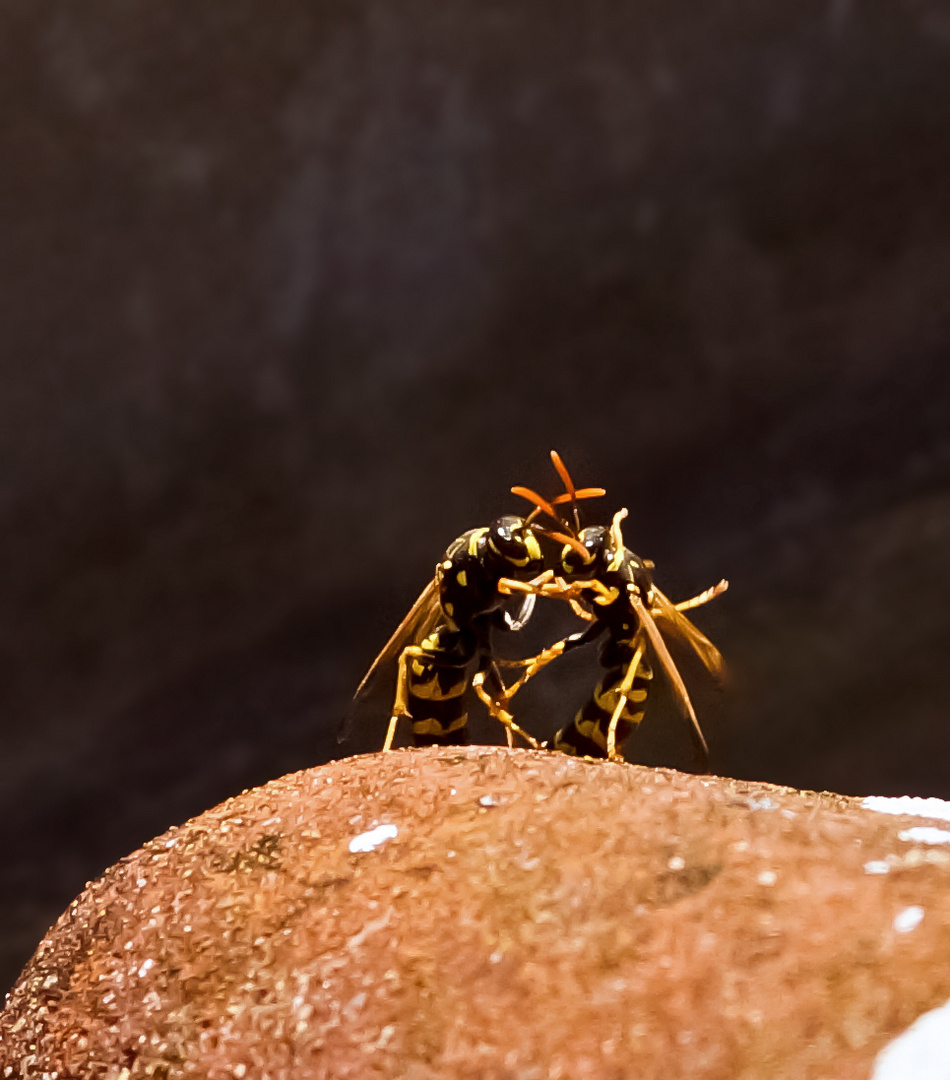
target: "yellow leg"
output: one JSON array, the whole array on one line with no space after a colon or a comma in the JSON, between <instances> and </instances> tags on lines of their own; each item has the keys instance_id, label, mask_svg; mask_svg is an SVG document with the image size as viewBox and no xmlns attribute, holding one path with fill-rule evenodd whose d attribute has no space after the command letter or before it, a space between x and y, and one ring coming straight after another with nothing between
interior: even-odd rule
<instances>
[{"instance_id":1,"label":"yellow leg","mask_svg":"<svg viewBox=\"0 0 950 1080\"><path fill-rule=\"evenodd\" d=\"M562 654L568 639L563 639L534 656L523 660L498 660L497 663L506 667L524 667L524 672L518 680L506 689L506 696L509 700L532 678L549 663Z\"/></svg>"},{"instance_id":2,"label":"yellow leg","mask_svg":"<svg viewBox=\"0 0 950 1080\"><path fill-rule=\"evenodd\" d=\"M404 717L409 718L411 715L408 708L408 664L411 659L423 655L425 650L418 646L406 646L399 656L396 693L393 708L384 745L383 752L391 750L399 720Z\"/></svg>"},{"instance_id":3,"label":"yellow leg","mask_svg":"<svg viewBox=\"0 0 950 1080\"><path fill-rule=\"evenodd\" d=\"M705 604L723 593L728 587L728 580L722 579L718 584L703 591L703 592L692 598L674 605L677 611L684 611Z\"/></svg>"},{"instance_id":4,"label":"yellow leg","mask_svg":"<svg viewBox=\"0 0 950 1080\"><path fill-rule=\"evenodd\" d=\"M487 707L492 716L504 725L508 734L509 746L513 746L513 735L520 735L533 749L540 749L540 744L516 723L511 713L504 709L502 705L490 696L483 686L487 672L477 672L473 679L472 683L477 695Z\"/></svg>"},{"instance_id":5,"label":"yellow leg","mask_svg":"<svg viewBox=\"0 0 950 1080\"><path fill-rule=\"evenodd\" d=\"M616 732L620 717L626 704L641 660L644 652L644 644L641 640L635 653L622 682L618 688L620 696L612 714L607 735L607 756L610 761L624 761L623 755L616 750Z\"/></svg>"}]
</instances>

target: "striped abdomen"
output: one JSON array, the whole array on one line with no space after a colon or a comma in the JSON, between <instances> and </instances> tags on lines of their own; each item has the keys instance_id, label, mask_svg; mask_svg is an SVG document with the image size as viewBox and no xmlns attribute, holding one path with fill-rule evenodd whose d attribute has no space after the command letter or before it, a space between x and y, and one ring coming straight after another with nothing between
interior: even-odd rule
<instances>
[{"instance_id":1,"label":"striped abdomen","mask_svg":"<svg viewBox=\"0 0 950 1080\"><path fill-rule=\"evenodd\" d=\"M572 722L556 734L553 745L555 750L577 756L606 757L609 725L619 699L619 687L626 675L631 654L626 663L614 665L606 669L591 698L576 714ZM642 659L619 718L616 731L616 743L619 748L643 718L652 672L647 662Z\"/></svg>"},{"instance_id":2,"label":"striped abdomen","mask_svg":"<svg viewBox=\"0 0 950 1080\"><path fill-rule=\"evenodd\" d=\"M407 676L407 696L415 746L442 745L467 745L469 741L467 726L466 692L470 683L469 674L471 658L458 648L458 633L442 625L420 643L424 655L410 659Z\"/></svg>"}]
</instances>

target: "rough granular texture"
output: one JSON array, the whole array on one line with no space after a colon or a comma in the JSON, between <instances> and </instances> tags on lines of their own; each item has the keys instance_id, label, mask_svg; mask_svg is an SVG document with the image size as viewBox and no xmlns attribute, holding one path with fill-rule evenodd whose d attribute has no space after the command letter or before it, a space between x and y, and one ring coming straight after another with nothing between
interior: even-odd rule
<instances>
[{"instance_id":1,"label":"rough granular texture","mask_svg":"<svg viewBox=\"0 0 950 1080\"><path fill-rule=\"evenodd\" d=\"M547 1080L557 1078L864 1079L878 1050L922 1013L950 998L950 849L897 837L920 820L873 813L849 798L524 751L474 747L409 751L347 759L278 780L237 797L151 842L88 887L46 936L0 1015L0 1076L21 1078L199 1078L203 1080L373 1077Z\"/></svg>"}]
</instances>

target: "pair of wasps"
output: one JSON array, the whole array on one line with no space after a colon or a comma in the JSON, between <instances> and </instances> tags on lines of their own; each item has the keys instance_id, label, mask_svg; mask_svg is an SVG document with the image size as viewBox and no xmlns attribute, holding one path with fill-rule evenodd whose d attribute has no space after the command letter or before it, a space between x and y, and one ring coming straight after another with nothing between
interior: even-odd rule
<instances>
[{"instance_id":1,"label":"pair of wasps","mask_svg":"<svg viewBox=\"0 0 950 1080\"><path fill-rule=\"evenodd\" d=\"M653 564L626 548L620 526L628 510L617 511L610 525L581 528L578 501L605 495L604 488L576 488L559 454L551 450L551 459L565 490L550 500L523 486L512 487L512 493L534 504L527 517L502 516L486 527L469 530L451 544L436 567L436 573L367 672L354 697L354 705L363 699L375 673L395 660L398 666L395 700L383 750L390 750L400 719L410 720L415 746L468 743L467 697L470 686L506 730L509 747L517 736L538 750L543 745L516 723L510 708L514 695L546 665L565 652L602 638L601 678L588 701L546 747L569 754L623 760L622 744L641 720L655 668L664 672L689 723L695 749L705 768L709 751L685 686L667 647L667 640L676 640L690 648L718 681L724 668L719 651L682 613L707 602L727 589L726 580L690 599L674 605L652 582ZM495 631L518 631L529 621L538 596L565 601L588 626L523 660L502 660L494 654L492 640ZM506 685L500 669L513 668L517 677Z\"/></svg>"}]
</instances>

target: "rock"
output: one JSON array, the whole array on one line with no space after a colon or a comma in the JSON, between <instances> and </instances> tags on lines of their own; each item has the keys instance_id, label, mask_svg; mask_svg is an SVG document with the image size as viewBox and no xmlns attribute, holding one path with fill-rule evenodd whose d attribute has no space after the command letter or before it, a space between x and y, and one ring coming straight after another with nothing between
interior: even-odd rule
<instances>
[{"instance_id":1,"label":"rock","mask_svg":"<svg viewBox=\"0 0 950 1080\"><path fill-rule=\"evenodd\" d=\"M230 800L145 845L86 887L43 940L0 1013L0 1077L65 1077L307 1080L326 1077L487 1078L744 1078L867 1077L877 1054L920 1015L945 1003L950 987L950 857L945 830L913 813L940 816L942 803L863 806L859 800L705 776L480 746L361 756L292 774Z\"/></svg>"}]
</instances>

